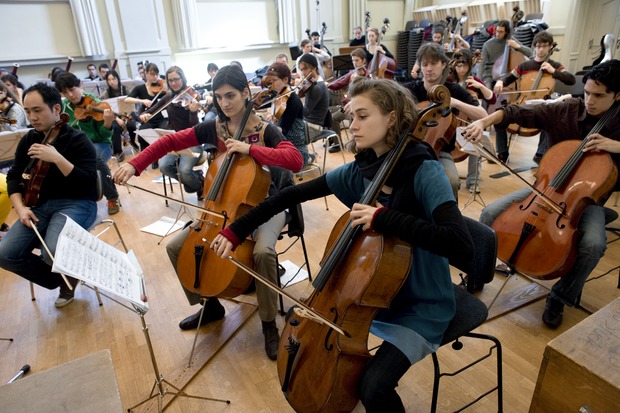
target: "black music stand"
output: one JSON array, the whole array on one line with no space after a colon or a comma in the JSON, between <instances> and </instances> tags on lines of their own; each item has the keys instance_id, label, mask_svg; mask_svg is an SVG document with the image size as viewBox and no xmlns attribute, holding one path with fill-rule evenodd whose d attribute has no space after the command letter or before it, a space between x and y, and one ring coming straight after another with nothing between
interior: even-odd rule
<instances>
[{"instance_id":1,"label":"black music stand","mask_svg":"<svg viewBox=\"0 0 620 413\"><path fill-rule=\"evenodd\" d=\"M298 46L295 44L291 45L289 45L289 49L291 58L292 61L296 61L298 57L302 55L302 53Z\"/></svg>"},{"instance_id":2,"label":"black music stand","mask_svg":"<svg viewBox=\"0 0 620 413\"><path fill-rule=\"evenodd\" d=\"M354 68L350 54L344 55L337 55L332 57L333 61L333 70L341 72L353 70Z\"/></svg>"}]
</instances>

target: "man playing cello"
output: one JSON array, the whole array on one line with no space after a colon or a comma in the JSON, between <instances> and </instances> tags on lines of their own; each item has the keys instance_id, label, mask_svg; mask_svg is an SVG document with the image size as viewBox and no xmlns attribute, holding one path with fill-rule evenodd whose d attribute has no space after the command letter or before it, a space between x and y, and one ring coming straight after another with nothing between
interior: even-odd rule
<instances>
[{"instance_id":1,"label":"man playing cello","mask_svg":"<svg viewBox=\"0 0 620 413\"><path fill-rule=\"evenodd\" d=\"M484 129L492 125L505 127L513 122L525 127L535 127L545 130L548 134L550 146L569 139L585 139L595 124L608 112L612 115L599 132L590 134L583 150L585 152L606 152L610 154L617 170L620 160L620 118L617 109L620 98L620 60L611 60L593 67L584 77L584 98L571 98L557 103L536 105L510 105L497 111L485 118L475 122L465 128L465 138L473 142L480 141ZM562 323L564 305L577 305L586 280L604 254L606 247L605 221L603 205L609 194L605 194L598 205L593 204L586 207L581 216L577 225L580 235L577 243L575 263L551 289L542 318L545 324L554 330ZM483 209L480 221L490 226L513 202L519 202L530 196L530 189L524 188L504 197ZM617 175L611 174L615 182L613 191L620 190ZM541 168L547 158L543 157Z\"/></svg>"}]
</instances>

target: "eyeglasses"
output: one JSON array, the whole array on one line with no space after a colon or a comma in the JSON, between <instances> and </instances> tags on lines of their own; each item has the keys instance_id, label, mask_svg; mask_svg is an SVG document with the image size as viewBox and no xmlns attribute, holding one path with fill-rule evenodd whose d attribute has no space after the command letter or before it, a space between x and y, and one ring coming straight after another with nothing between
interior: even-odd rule
<instances>
[{"instance_id":1,"label":"eyeglasses","mask_svg":"<svg viewBox=\"0 0 620 413\"><path fill-rule=\"evenodd\" d=\"M177 82L183 80L179 77L175 78L168 78L168 80L170 83Z\"/></svg>"}]
</instances>

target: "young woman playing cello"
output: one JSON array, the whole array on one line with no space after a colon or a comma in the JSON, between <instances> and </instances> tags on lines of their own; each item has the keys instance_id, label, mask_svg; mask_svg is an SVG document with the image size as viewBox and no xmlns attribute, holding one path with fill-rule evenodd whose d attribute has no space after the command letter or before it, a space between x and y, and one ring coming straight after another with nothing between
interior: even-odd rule
<instances>
[{"instance_id":1,"label":"young woman playing cello","mask_svg":"<svg viewBox=\"0 0 620 413\"><path fill-rule=\"evenodd\" d=\"M217 146L219 151L230 156L235 152L248 155L262 165L275 166L294 171L301 170L303 160L298 150L286 140L275 126L262 121L258 116L251 114L243 130L240 141L232 139L240 125L248 100L251 96L246 77L241 68L235 65L228 65L219 70L213 82L215 108L218 113L218 119L203 122L193 127L160 138L128 163L124 164L114 175L114 180L118 183L126 183L131 176L138 174L154 161L170 151L179 150L206 143ZM253 252L256 272L275 282L277 275L274 247L280 233L285 224L285 214L280 213L258 228L254 235L255 245ZM262 321L265 338L265 348L269 358L275 359L277 354L278 334L275 319L277 312L277 294L261 284L257 284L257 292L259 315ZM192 228L188 227L172 239L167 246L167 252L176 272L179 253ZM223 318L225 310L216 298L209 298L206 302L205 312L202 320L203 324ZM186 330L198 327L200 311L179 322L180 329ZM191 305L201 302L201 295L183 287ZM272 182L277 179L278 171L275 167L272 171Z\"/></svg>"},{"instance_id":2,"label":"young woman playing cello","mask_svg":"<svg viewBox=\"0 0 620 413\"><path fill-rule=\"evenodd\" d=\"M236 221L219 234L212 245L218 255L225 257L255 228L289 206L308 200L334 194L351 209L352 225L400 239L413 246L412 266L404 284L387 309L381 310L372 323L371 332L385 340L366 367L359 384L359 396L367 412L404 412L403 404L395 389L400 379L411 366L438 348L445 330L455 311L454 295L447 259L464 260L473 253L473 244L454 197L446 175L430 147L424 143L412 142L408 144L382 190L376 205L372 206L356 203L398 140L417 124L417 112L411 93L395 82L384 79L361 79L350 85L352 123L350 127L355 144L356 160L311 181L285 189L267 200Z\"/></svg>"}]
</instances>

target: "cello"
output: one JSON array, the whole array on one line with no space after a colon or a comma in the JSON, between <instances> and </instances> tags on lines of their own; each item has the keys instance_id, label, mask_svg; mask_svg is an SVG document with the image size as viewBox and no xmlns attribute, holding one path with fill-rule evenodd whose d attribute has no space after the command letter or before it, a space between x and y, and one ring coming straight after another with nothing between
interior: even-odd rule
<instances>
[{"instance_id":1,"label":"cello","mask_svg":"<svg viewBox=\"0 0 620 413\"><path fill-rule=\"evenodd\" d=\"M617 100L582 141L568 140L555 144L546 152L541 161L534 186L535 191L522 201L513 204L498 216L492 226L498 237L498 257L511 268L532 277L546 280L562 277L572 266L576 258L576 247L579 236L577 226L583 210L589 205L596 204L613 189L618 173L616 166L607 152L583 152L589 136L602 130L606 122L617 115L620 104Z\"/></svg>"},{"instance_id":2,"label":"cello","mask_svg":"<svg viewBox=\"0 0 620 413\"><path fill-rule=\"evenodd\" d=\"M334 74L332 60L330 55L330 59L325 61L321 63L325 77L325 79L330 79L334 78ZM326 32L327 27L324 21L321 28L320 35L319 48L322 50L324 47L323 40L324 42L324 36Z\"/></svg>"},{"instance_id":3,"label":"cello","mask_svg":"<svg viewBox=\"0 0 620 413\"><path fill-rule=\"evenodd\" d=\"M252 279L250 275L228 260L221 260L208 245L208 240L214 239L218 232L266 198L271 181L269 171L256 163L251 156L235 154L229 158L226 154L219 155L209 167L204 185L205 195L205 208L213 213L203 213L198 224L189 234L179 252L177 271L180 280L185 288L206 297L235 297L246 290ZM242 136L243 131L253 109L259 108L276 95L276 91L264 90L248 102L240 124L233 139L239 140ZM247 240L235 251L235 258L249 267L253 267L253 241Z\"/></svg>"},{"instance_id":4,"label":"cello","mask_svg":"<svg viewBox=\"0 0 620 413\"><path fill-rule=\"evenodd\" d=\"M299 317L296 311L290 312L279 343L277 361L279 379L288 402L296 412L344 412L353 410L358 401L358 383L370 357L367 346L370 324L379 310L388 306L408 276L412 258L412 246L398 239L350 226L349 213L345 213L338 221L330 236L321 265L321 269L313 282L314 292L303 302L321 314L329 314L332 321L349 333L350 337L336 334L334 330L309 318ZM448 107L450 95L444 86L435 86L430 93L433 104L423 111L412 134L402 136L388 155L360 201L366 204L373 204L392 170L407 145L413 138L422 141L429 127L435 125L443 109Z\"/></svg>"},{"instance_id":5,"label":"cello","mask_svg":"<svg viewBox=\"0 0 620 413\"><path fill-rule=\"evenodd\" d=\"M396 66L395 60L378 51L378 47L380 46L382 37L386 32L389 27L390 22L388 18L385 18L383 22L384 23L380 31L380 34L376 41L376 45L375 49L369 70L369 76L381 78L393 79Z\"/></svg>"},{"instance_id":6,"label":"cello","mask_svg":"<svg viewBox=\"0 0 620 413\"><path fill-rule=\"evenodd\" d=\"M526 103L527 100L536 99L546 99L550 96L554 89L555 84L555 80L551 74L543 71L542 67L536 72L529 72L524 74L520 80L519 88L522 92L517 100L515 104L520 105ZM541 130L534 128L523 128L516 124L511 124L506 129L508 133L515 134L527 137L533 136L538 134ZM541 64L548 61L555 50L557 50L557 43L553 43L548 53Z\"/></svg>"}]
</instances>

